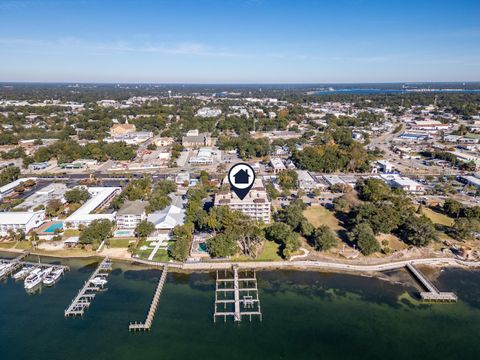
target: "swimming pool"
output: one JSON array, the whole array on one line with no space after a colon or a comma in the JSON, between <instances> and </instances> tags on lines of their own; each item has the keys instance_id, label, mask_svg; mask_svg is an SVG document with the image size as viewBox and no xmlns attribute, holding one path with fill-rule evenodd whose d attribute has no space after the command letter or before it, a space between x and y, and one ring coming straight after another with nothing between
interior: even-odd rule
<instances>
[{"instance_id":1,"label":"swimming pool","mask_svg":"<svg viewBox=\"0 0 480 360\"><path fill-rule=\"evenodd\" d=\"M114 233L114 237L131 237L135 235L133 229L128 229L130 230L116 230Z\"/></svg>"},{"instance_id":2,"label":"swimming pool","mask_svg":"<svg viewBox=\"0 0 480 360\"><path fill-rule=\"evenodd\" d=\"M200 243L197 248L198 251L201 252L207 252L207 248L206 243Z\"/></svg>"},{"instance_id":3,"label":"swimming pool","mask_svg":"<svg viewBox=\"0 0 480 360\"><path fill-rule=\"evenodd\" d=\"M63 224L61 223L54 223L49 226L49 227L42 231L45 233L53 233L56 231L54 230L60 229L60 231L63 227Z\"/></svg>"}]
</instances>

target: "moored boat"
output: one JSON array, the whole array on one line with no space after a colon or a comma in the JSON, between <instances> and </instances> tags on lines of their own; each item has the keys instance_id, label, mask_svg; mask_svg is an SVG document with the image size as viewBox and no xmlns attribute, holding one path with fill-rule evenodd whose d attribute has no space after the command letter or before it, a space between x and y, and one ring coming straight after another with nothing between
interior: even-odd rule
<instances>
[{"instance_id":1,"label":"moored boat","mask_svg":"<svg viewBox=\"0 0 480 360\"><path fill-rule=\"evenodd\" d=\"M56 268L46 275L43 279L43 284L45 284L47 286L51 286L55 284L61 276L63 273L63 268Z\"/></svg>"},{"instance_id":2,"label":"moored boat","mask_svg":"<svg viewBox=\"0 0 480 360\"><path fill-rule=\"evenodd\" d=\"M39 285L42 281L42 274L43 272L41 268L34 268L36 269L32 270L30 274L25 278L24 283L24 287L26 290L30 290L34 288Z\"/></svg>"},{"instance_id":3,"label":"moored boat","mask_svg":"<svg viewBox=\"0 0 480 360\"><path fill-rule=\"evenodd\" d=\"M102 287L107 284L108 281L105 279L101 277L96 277L91 280L90 281L91 284L98 287Z\"/></svg>"},{"instance_id":4,"label":"moored boat","mask_svg":"<svg viewBox=\"0 0 480 360\"><path fill-rule=\"evenodd\" d=\"M30 273L33 269L33 267L23 267L20 271L16 272L13 276L14 280L18 280L25 279Z\"/></svg>"}]
</instances>

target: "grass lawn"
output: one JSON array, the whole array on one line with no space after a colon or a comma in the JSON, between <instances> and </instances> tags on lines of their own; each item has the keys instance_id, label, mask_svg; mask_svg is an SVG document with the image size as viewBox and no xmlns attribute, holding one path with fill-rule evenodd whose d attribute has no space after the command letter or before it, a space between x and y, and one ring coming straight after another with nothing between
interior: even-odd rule
<instances>
[{"instance_id":1,"label":"grass lawn","mask_svg":"<svg viewBox=\"0 0 480 360\"><path fill-rule=\"evenodd\" d=\"M304 210L303 214L312 225L317 228L321 225L325 225L329 226L332 230L336 231L344 229L340 224L338 219L335 216L333 212L329 210L322 206L312 206Z\"/></svg>"},{"instance_id":2,"label":"grass lawn","mask_svg":"<svg viewBox=\"0 0 480 360\"><path fill-rule=\"evenodd\" d=\"M15 244L15 242L3 242L1 243L0 244L0 249L8 249L12 248Z\"/></svg>"},{"instance_id":3,"label":"grass lawn","mask_svg":"<svg viewBox=\"0 0 480 360\"><path fill-rule=\"evenodd\" d=\"M168 253L169 252L165 249L159 249L153 258L153 261L162 262L168 262L170 259Z\"/></svg>"},{"instance_id":4,"label":"grass lawn","mask_svg":"<svg viewBox=\"0 0 480 360\"><path fill-rule=\"evenodd\" d=\"M147 259L153 249L153 247L150 247L150 242L146 241L146 239L142 239L144 240L140 240L137 246L134 251L134 255L138 255L138 257ZM148 249L144 250L140 250L141 246L142 247L147 245Z\"/></svg>"},{"instance_id":5,"label":"grass lawn","mask_svg":"<svg viewBox=\"0 0 480 360\"><path fill-rule=\"evenodd\" d=\"M32 248L32 243L29 241L20 241L16 244L15 248L18 249L27 250L31 250Z\"/></svg>"},{"instance_id":6,"label":"grass lawn","mask_svg":"<svg viewBox=\"0 0 480 360\"><path fill-rule=\"evenodd\" d=\"M303 214L308 221L316 228L322 225L326 225L333 231L334 231L339 241L338 244L340 244L341 239L339 235L339 231L346 231L346 229L341 225L339 220L335 216L334 212L331 211L322 206L311 206L304 210Z\"/></svg>"},{"instance_id":7,"label":"grass lawn","mask_svg":"<svg viewBox=\"0 0 480 360\"><path fill-rule=\"evenodd\" d=\"M134 242L137 240L134 238L113 238L109 239L109 247L114 248L126 248L129 246L130 242Z\"/></svg>"},{"instance_id":8,"label":"grass lawn","mask_svg":"<svg viewBox=\"0 0 480 360\"><path fill-rule=\"evenodd\" d=\"M81 231L73 229L68 229L63 232L63 238L65 238L65 239L69 237L75 236L79 236Z\"/></svg>"},{"instance_id":9,"label":"grass lawn","mask_svg":"<svg viewBox=\"0 0 480 360\"><path fill-rule=\"evenodd\" d=\"M396 236L392 234L381 234L377 236L376 237L376 238L380 244L381 244L383 240L387 240L388 242L388 247L393 251L397 251L405 249L408 247L405 243Z\"/></svg>"},{"instance_id":10,"label":"grass lawn","mask_svg":"<svg viewBox=\"0 0 480 360\"><path fill-rule=\"evenodd\" d=\"M427 207L423 207L422 210L423 214L429 218L433 223L442 225L447 226L452 226L454 222L454 219L446 215Z\"/></svg>"},{"instance_id":11,"label":"grass lawn","mask_svg":"<svg viewBox=\"0 0 480 360\"><path fill-rule=\"evenodd\" d=\"M278 261L282 260L281 256L279 254L279 247L281 246L273 241L270 241L266 240L265 242L263 251L259 255L255 260L264 261Z\"/></svg>"}]
</instances>

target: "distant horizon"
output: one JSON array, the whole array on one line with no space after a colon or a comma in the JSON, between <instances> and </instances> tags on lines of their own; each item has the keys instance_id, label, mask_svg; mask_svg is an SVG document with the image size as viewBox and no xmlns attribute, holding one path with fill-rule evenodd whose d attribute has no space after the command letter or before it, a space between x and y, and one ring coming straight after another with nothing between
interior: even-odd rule
<instances>
[{"instance_id":1,"label":"distant horizon","mask_svg":"<svg viewBox=\"0 0 480 360\"><path fill-rule=\"evenodd\" d=\"M86 85L307 85L311 86L316 85L378 85L413 84L480 84L480 80L474 80L464 81L460 80L456 81L380 81L350 82L134 82L113 82L91 81L21 81L4 81L0 80L0 85L11 84L54 84L63 85L61 84Z\"/></svg>"}]
</instances>

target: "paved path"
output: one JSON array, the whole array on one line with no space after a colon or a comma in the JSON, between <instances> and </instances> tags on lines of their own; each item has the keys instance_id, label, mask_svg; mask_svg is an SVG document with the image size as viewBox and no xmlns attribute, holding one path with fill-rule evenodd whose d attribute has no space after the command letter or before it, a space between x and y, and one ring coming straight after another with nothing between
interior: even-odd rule
<instances>
[{"instance_id":1,"label":"paved path","mask_svg":"<svg viewBox=\"0 0 480 360\"><path fill-rule=\"evenodd\" d=\"M360 265L336 262L300 260L296 261L260 262L210 262L168 263L168 267L192 271L215 270L229 268L234 264L238 265L239 269L323 269L341 271L364 272L369 272L393 270L403 268L409 263L415 265L432 265L473 267L480 267L480 261L474 262L451 258L422 258L397 261L387 263L370 265ZM164 267L165 263L147 261L145 260L135 259L134 262L142 263L147 265L160 266Z\"/></svg>"}]
</instances>

